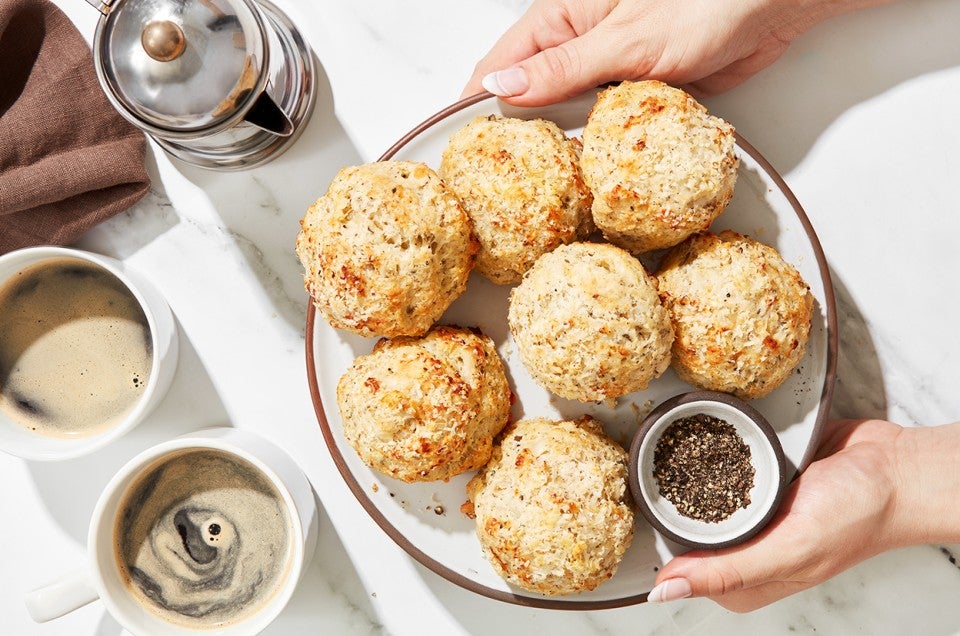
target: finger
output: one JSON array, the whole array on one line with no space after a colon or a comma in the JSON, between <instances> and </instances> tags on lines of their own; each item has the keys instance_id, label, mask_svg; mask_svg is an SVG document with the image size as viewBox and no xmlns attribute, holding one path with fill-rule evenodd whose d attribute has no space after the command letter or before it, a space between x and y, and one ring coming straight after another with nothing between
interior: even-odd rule
<instances>
[{"instance_id":1,"label":"finger","mask_svg":"<svg viewBox=\"0 0 960 636\"><path fill-rule=\"evenodd\" d=\"M710 74L687 82L691 86L700 94L706 96L715 95L729 90L739 85L777 60L786 49L786 45L782 42L780 46L770 46L762 48L747 57L734 61Z\"/></svg>"},{"instance_id":2,"label":"finger","mask_svg":"<svg viewBox=\"0 0 960 636\"><path fill-rule=\"evenodd\" d=\"M558 102L581 94L605 82L632 76L632 69L626 65L617 38L604 36L605 29L598 27L583 35L542 51L510 68L499 71L485 77L483 83L484 88L496 94L511 104L519 106L539 106Z\"/></svg>"},{"instance_id":3,"label":"finger","mask_svg":"<svg viewBox=\"0 0 960 636\"><path fill-rule=\"evenodd\" d=\"M838 420L827 423L814 459L822 459L861 442L875 442L895 433L900 427L890 423L879 420Z\"/></svg>"},{"instance_id":4,"label":"finger","mask_svg":"<svg viewBox=\"0 0 960 636\"><path fill-rule=\"evenodd\" d=\"M676 557L666 564L659 573L650 600L663 602L687 596L736 599L735 593L769 583L788 580L798 566L799 559L789 557L802 547L791 532L785 532L781 527L785 520L791 501L797 495L795 486L786 496L780 510L764 531L744 544L714 551L704 550L690 552Z\"/></svg>"},{"instance_id":5,"label":"finger","mask_svg":"<svg viewBox=\"0 0 960 636\"><path fill-rule=\"evenodd\" d=\"M567 10L566 3L542 3L535 3L501 36L490 50L477 64L463 92L462 98L483 90L481 82L484 76L496 71L509 68L515 64L532 56L547 48L556 46L578 35L576 23L584 32L592 25L581 19L571 19Z\"/></svg>"},{"instance_id":6,"label":"finger","mask_svg":"<svg viewBox=\"0 0 960 636\"><path fill-rule=\"evenodd\" d=\"M721 94L743 83L748 78L719 72L684 85L683 88L698 99L702 99Z\"/></svg>"},{"instance_id":7,"label":"finger","mask_svg":"<svg viewBox=\"0 0 960 636\"><path fill-rule=\"evenodd\" d=\"M751 612L765 606L780 600L810 587L810 585L801 583L777 581L748 588L711 599L728 610L739 613Z\"/></svg>"},{"instance_id":8,"label":"finger","mask_svg":"<svg viewBox=\"0 0 960 636\"><path fill-rule=\"evenodd\" d=\"M752 76L753 72L747 71L744 66L738 63L734 63L707 76L698 79L688 84L692 89L694 93L703 97L709 97L723 93L741 84Z\"/></svg>"},{"instance_id":9,"label":"finger","mask_svg":"<svg viewBox=\"0 0 960 636\"><path fill-rule=\"evenodd\" d=\"M815 460L819 460L834 454L848 445L850 436L861 421L855 420L834 420L827 422L821 435L821 439L814 457Z\"/></svg>"}]
</instances>

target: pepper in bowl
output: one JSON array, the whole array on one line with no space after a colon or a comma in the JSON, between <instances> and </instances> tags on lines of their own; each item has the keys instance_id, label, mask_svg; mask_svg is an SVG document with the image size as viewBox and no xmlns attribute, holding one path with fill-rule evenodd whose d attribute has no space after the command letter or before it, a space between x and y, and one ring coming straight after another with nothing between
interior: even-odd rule
<instances>
[{"instance_id":1,"label":"pepper in bowl","mask_svg":"<svg viewBox=\"0 0 960 636\"><path fill-rule=\"evenodd\" d=\"M758 533L772 517L778 506L786 485L786 465L782 447L775 431L758 411L738 398L728 394L708 391L695 391L670 398L654 409L645 419L635 436L630 449L629 486L640 511L655 529L671 541L693 548L720 548L743 542Z\"/></svg>"}]
</instances>

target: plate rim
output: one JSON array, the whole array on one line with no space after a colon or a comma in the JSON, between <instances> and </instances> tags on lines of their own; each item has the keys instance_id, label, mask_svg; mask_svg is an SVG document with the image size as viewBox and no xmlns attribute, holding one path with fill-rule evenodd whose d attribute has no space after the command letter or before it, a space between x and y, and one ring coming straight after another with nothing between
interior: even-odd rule
<instances>
[{"instance_id":1,"label":"plate rim","mask_svg":"<svg viewBox=\"0 0 960 636\"><path fill-rule=\"evenodd\" d=\"M536 608L578 611L619 608L647 602L648 592L612 599L582 600L566 597L546 597L526 596L492 588L458 573L419 549L383 515L352 473L337 446L321 397L317 372L314 335L317 311L312 299L307 306L305 337L305 355L309 390L320 429L332 459L349 489L370 517L396 544L423 566L444 579L477 594L507 603ZM817 234L799 201L779 173L755 147L735 131L736 144L760 165L781 191L800 221L815 255L825 296L827 354L824 384L821 392L818 411L808 445L791 481L807 467L814 457L824 424L828 418L835 388L838 357L838 337L835 293L829 267ZM436 124L466 108L494 97L491 93L482 92L455 102L432 115L405 134L376 160L389 160L411 141Z\"/></svg>"}]
</instances>

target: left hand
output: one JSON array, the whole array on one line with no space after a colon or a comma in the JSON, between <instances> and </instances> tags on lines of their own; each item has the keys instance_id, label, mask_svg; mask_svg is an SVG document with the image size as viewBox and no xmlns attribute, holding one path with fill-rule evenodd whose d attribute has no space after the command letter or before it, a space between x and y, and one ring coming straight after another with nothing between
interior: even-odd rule
<instances>
[{"instance_id":1,"label":"left hand","mask_svg":"<svg viewBox=\"0 0 960 636\"><path fill-rule=\"evenodd\" d=\"M901 466L902 437L913 432L883 420L831 422L818 451L817 458L791 485L776 516L762 532L744 544L715 551L694 551L676 557L660 570L650 600L656 602L692 596L707 597L735 612L751 611L822 582L848 568L887 549L923 540L922 531L913 515L912 490Z\"/></svg>"},{"instance_id":2,"label":"left hand","mask_svg":"<svg viewBox=\"0 0 960 636\"><path fill-rule=\"evenodd\" d=\"M691 0L680 3L664 0L537 0L478 64L462 96L480 92L485 75L507 69L522 71L523 82L508 81L507 91L493 91L514 105L535 106L561 101L609 81L649 78L686 86L701 94L719 92L734 86L775 61L802 30L799 25L815 22L811 14L820 15L804 4L804 14L800 16L800 3L793 0Z\"/></svg>"}]
</instances>

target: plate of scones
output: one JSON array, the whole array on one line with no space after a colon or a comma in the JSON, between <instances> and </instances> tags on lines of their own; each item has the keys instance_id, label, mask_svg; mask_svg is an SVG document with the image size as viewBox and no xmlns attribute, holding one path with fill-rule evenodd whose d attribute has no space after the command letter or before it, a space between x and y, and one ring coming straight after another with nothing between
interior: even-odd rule
<instances>
[{"instance_id":1,"label":"plate of scones","mask_svg":"<svg viewBox=\"0 0 960 636\"><path fill-rule=\"evenodd\" d=\"M613 84L554 107L514 108L485 93L460 101L424 121L372 163L342 168L303 217L295 245L311 301L306 321L308 382L320 427L333 460L350 489L379 526L414 559L451 582L490 598L526 606L583 610L644 603L660 566L684 549L659 534L638 513L627 484L627 450L641 422L659 403L694 390L718 391L746 400L770 422L782 446L789 475L799 474L810 461L830 405L836 373L837 339L834 295L822 247L801 206L774 168L725 121L680 89L653 80Z\"/></svg>"}]
</instances>

